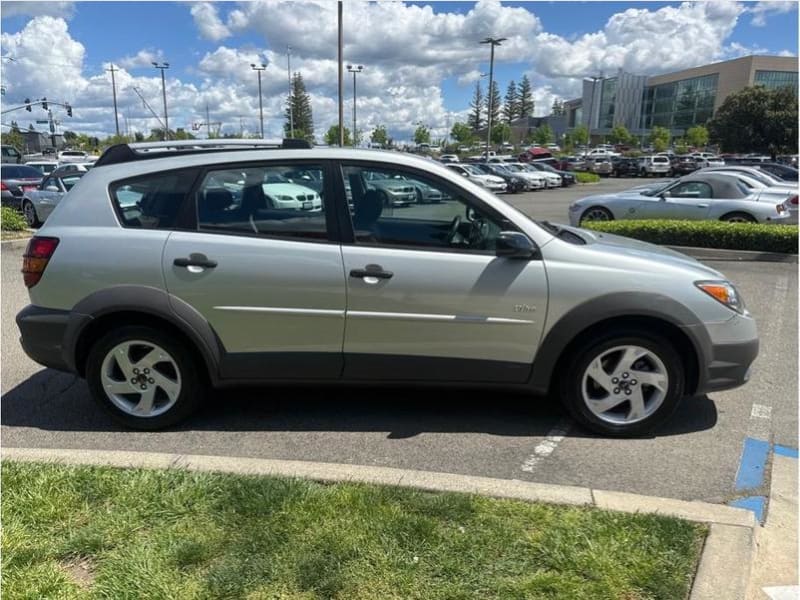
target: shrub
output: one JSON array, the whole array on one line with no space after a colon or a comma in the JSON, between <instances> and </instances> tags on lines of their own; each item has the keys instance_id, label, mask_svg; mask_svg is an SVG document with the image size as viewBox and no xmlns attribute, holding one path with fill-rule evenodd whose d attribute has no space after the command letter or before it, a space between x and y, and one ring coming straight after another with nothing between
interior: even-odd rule
<instances>
[{"instance_id":1,"label":"shrub","mask_svg":"<svg viewBox=\"0 0 800 600\"><path fill-rule=\"evenodd\" d=\"M8 207L2 207L0 210L0 228L4 231L23 231L27 229L28 225L24 218L20 213L13 209Z\"/></svg>"},{"instance_id":2,"label":"shrub","mask_svg":"<svg viewBox=\"0 0 800 600\"><path fill-rule=\"evenodd\" d=\"M668 245L797 254L798 250L798 225L774 225L739 223L729 223L717 221L654 220L625 220L623 221L601 221L585 222L581 225L588 229L615 234L657 244Z\"/></svg>"},{"instance_id":3,"label":"shrub","mask_svg":"<svg viewBox=\"0 0 800 600\"><path fill-rule=\"evenodd\" d=\"M595 183L600 181L600 177L597 173L579 172L575 172L576 180L579 183Z\"/></svg>"}]
</instances>

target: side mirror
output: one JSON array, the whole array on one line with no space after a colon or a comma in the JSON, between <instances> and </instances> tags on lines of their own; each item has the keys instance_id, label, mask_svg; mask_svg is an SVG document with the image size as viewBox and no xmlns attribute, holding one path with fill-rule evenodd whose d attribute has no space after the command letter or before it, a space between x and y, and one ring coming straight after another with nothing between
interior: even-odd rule
<instances>
[{"instance_id":1,"label":"side mirror","mask_svg":"<svg viewBox=\"0 0 800 600\"><path fill-rule=\"evenodd\" d=\"M529 259L536 255L538 249L531 239L523 233L512 231L501 231L496 240L496 255L499 257Z\"/></svg>"},{"instance_id":2,"label":"side mirror","mask_svg":"<svg viewBox=\"0 0 800 600\"><path fill-rule=\"evenodd\" d=\"M666 199L671 197L671 192L667 191L660 193L659 196L661 200L666 200Z\"/></svg>"},{"instance_id":3,"label":"side mirror","mask_svg":"<svg viewBox=\"0 0 800 600\"><path fill-rule=\"evenodd\" d=\"M60 192L60 190L57 186L51 185L50 185L45 188L45 191L52 192Z\"/></svg>"}]
</instances>

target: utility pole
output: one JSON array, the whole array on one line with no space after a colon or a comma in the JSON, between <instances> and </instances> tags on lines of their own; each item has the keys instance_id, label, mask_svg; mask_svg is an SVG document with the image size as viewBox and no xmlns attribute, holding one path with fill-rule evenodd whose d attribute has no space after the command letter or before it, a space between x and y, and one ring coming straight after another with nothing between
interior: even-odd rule
<instances>
[{"instance_id":1,"label":"utility pole","mask_svg":"<svg viewBox=\"0 0 800 600\"><path fill-rule=\"evenodd\" d=\"M115 77L115 73L119 69L115 69L112 63L109 69L106 69L106 71L111 73L112 83L112 88L115 122L116 136L119 137L120 133L118 117L117 100L116 94Z\"/></svg>"},{"instance_id":2,"label":"utility pole","mask_svg":"<svg viewBox=\"0 0 800 600\"><path fill-rule=\"evenodd\" d=\"M207 135L207 139L211 139L211 125L210 120L208 103L206 101L206 115Z\"/></svg>"},{"instance_id":3,"label":"utility pole","mask_svg":"<svg viewBox=\"0 0 800 600\"><path fill-rule=\"evenodd\" d=\"M293 106L294 92L291 71L291 46L287 44L287 71L289 87L289 105L290 127L290 138L294 138Z\"/></svg>"},{"instance_id":4,"label":"utility pole","mask_svg":"<svg viewBox=\"0 0 800 600\"><path fill-rule=\"evenodd\" d=\"M357 132L356 109L356 75L364 70L362 65L353 66L355 65L347 65L347 71L353 74L353 147L357 147Z\"/></svg>"},{"instance_id":5,"label":"utility pole","mask_svg":"<svg viewBox=\"0 0 800 600\"><path fill-rule=\"evenodd\" d=\"M165 62L160 65L156 62L153 62L152 65L161 71L162 89L164 113L165 128L164 133L164 139L165 141L169 139L169 132L168 121L167 104L165 82L165 75L164 71L169 68L169 63Z\"/></svg>"},{"instance_id":6,"label":"utility pole","mask_svg":"<svg viewBox=\"0 0 800 600\"><path fill-rule=\"evenodd\" d=\"M492 103L493 81L493 72L494 52L495 46L498 46L508 38L494 38L488 37L480 42L482 44L490 44L491 49L490 58L489 85L487 108L488 106L487 123L487 136L486 157L488 160L489 154L489 149L491 145L492 115Z\"/></svg>"},{"instance_id":7,"label":"utility pole","mask_svg":"<svg viewBox=\"0 0 800 600\"><path fill-rule=\"evenodd\" d=\"M338 0L338 65L338 113L339 135L339 146L344 147L344 123L343 100L343 4L342 0Z\"/></svg>"},{"instance_id":8,"label":"utility pole","mask_svg":"<svg viewBox=\"0 0 800 600\"><path fill-rule=\"evenodd\" d=\"M261 73L265 70L267 65L264 63L260 63L260 65L252 64L251 62L251 69L257 72L258 78L259 105L260 117L260 128L261 138L264 139L263 111L262 94Z\"/></svg>"}]
</instances>

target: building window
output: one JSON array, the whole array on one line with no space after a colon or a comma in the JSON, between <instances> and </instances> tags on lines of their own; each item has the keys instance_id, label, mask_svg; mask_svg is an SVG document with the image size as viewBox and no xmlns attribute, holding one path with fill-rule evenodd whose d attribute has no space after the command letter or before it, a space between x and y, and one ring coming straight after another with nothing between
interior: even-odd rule
<instances>
[{"instance_id":1,"label":"building window","mask_svg":"<svg viewBox=\"0 0 800 600\"><path fill-rule=\"evenodd\" d=\"M798 81L798 72L756 70L754 80L754 85L762 85L770 89L776 89L784 87L790 87L797 95Z\"/></svg>"},{"instance_id":2,"label":"building window","mask_svg":"<svg viewBox=\"0 0 800 600\"><path fill-rule=\"evenodd\" d=\"M602 86L598 124L598 128L612 128L614 124L615 105L616 101L617 83L617 78L609 78L602 81Z\"/></svg>"},{"instance_id":3,"label":"building window","mask_svg":"<svg viewBox=\"0 0 800 600\"><path fill-rule=\"evenodd\" d=\"M685 129L692 126L705 123L713 111L713 105L717 90L718 74L687 79L646 88L643 98L642 128L649 129L656 125L672 129Z\"/></svg>"}]
</instances>

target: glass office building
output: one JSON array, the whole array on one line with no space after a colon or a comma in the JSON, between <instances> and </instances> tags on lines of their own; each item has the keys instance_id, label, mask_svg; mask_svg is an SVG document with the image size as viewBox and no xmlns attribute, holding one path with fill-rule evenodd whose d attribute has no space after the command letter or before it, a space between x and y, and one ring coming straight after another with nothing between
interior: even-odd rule
<instances>
[{"instance_id":1,"label":"glass office building","mask_svg":"<svg viewBox=\"0 0 800 600\"><path fill-rule=\"evenodd\" d=\"M771 89L775 89L783 87L790 87L797 95L798 83L798 72L777 71L755 70L754 85L763 85Z\"/></svg>"},{"instance_id":2,"label":"glass office building","mask_svg":"<svg viewBox=\"0 0 800 600\"><path fill-rule=\"evenodd\" d=\"M643 96L643 107L641 128L650 129L655 126L665 127L670 129L687 128L697 124L705 123L712 116L717 92L718 74L704 76L686 79L645 88Z\"/></svg>"}]
</instances>

